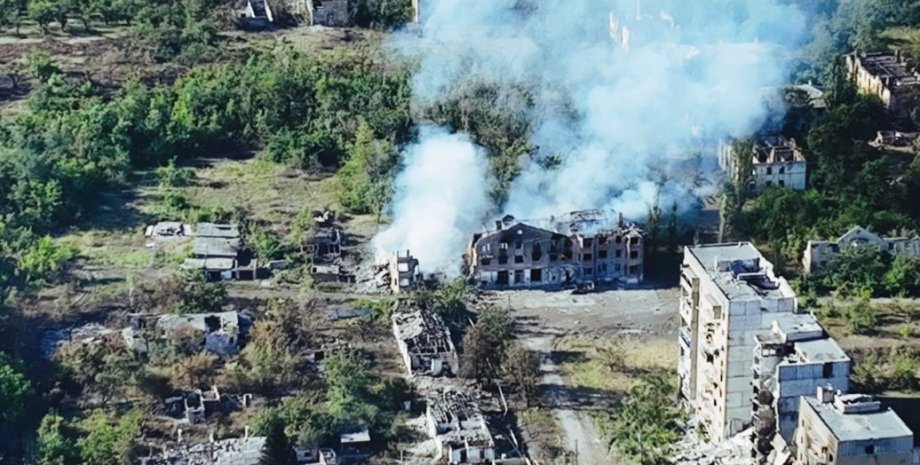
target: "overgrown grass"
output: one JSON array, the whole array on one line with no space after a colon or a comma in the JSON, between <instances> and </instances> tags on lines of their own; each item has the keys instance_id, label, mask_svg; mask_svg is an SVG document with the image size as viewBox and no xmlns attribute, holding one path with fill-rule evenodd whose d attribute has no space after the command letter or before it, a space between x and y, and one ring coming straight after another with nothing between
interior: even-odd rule
<instances>
[{"instance_id":1,"label":"overgrown grass","mask_svg":"<svg viewBox=\"0 0 920 465\"><path fill-rule=\"evenodd\" d=\"M568 336L561 339L556 346L556 350L568 354L561 367L564 374L571 379L572 385L577 388L586 388L621 394L630 390L641 376L665 373L676 369L677 349L677 342L661 338L642 340L629 336L595 339L588 339L578 336Z\"/></svg>"}]
</instances>

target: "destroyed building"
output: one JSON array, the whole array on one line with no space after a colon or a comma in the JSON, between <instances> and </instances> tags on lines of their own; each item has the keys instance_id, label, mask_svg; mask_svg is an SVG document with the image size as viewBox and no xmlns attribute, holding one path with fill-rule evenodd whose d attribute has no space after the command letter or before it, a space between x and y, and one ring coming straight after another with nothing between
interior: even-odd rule
<instances>
[{"instance_id":1,"label":"destroyed building","mask_svg":"<svg viewBox=\"0 0 920 465\"><path fill-rule=\"evenodd\" d=\"M801 149L794 139L788 139L780 135L762 135L755 137L752 149L752 155L750 179L755 192L761 192L765 189L772 187L787 187L797 190L805 190L807 175L807 162ZM743 166L737 159L737 155L733 143L720 141L719 148L719 165L734 180L742 179L746 174L739 171Z\"/></svg>"},{"instance_id":2,"label":"destroyed building","mask_svg":"<svg viewBox=\"0 0 920 465\"><path fill-rule=\"evenodd\" d=\"M742 431L751 424L752 388L751 381L755 336L769 334L772 323L780 314L796 313L797 305L795 294L785 279L774 274L773 267L752 244L745 242L686 247L680 276L680 312L678 373L680 382L679 399L691 409L710 439L720 441Z\"/></svg>"},{"instance_id":3,"label":"destroyed building","mask_svg":"<svg viewBox=\"0 0 920 465\"><path fill-rule=\"evenodd\" d=\"M818 388L826 386L848 393L851 361L834 339L829 337L812 314L786 314L776 315L769 333L756 335L753 359L753 397L752 408L754 449L752 455L763 465L773 462L771 458L793 444L795 430L797 426L801 398L814 395Z\"/></svg>"},{"instance_id":4,"label":"destroyed building","mask_svg":"<svg viewBox=\"0 0 920 465\"><path fill-rule=\"evenodd\" d=\"M246 0L242 2L237 1L235 10L236 16L239 22L243 27L253 29L265 29L271 27L275 20L275 14L272 7L267 0Z\"/></svg>"},{"instance_id":5,"label":"destroyed building","mask_svg":"<svg viewBox=\"0 0 920 465\"><path fill-rule=\"evenodd\" d=\"M251 267L248 259L241 254L241 236L237 226L229 224L199 223L196 229L192 249L192 257L185 260L183 268L197 270L201 270L206 280L213 281L236 279L255 279L256 272L254 260Z\"/></svg>"},{"instance_id":6,"label":"destroyed building","mask_svg":"<svg viewBox=\"0 0 920 465\"><path fill-rule=\"evenodd\" d=\"M920 71L899 52L892 53L886 52L864 52L856 51L846 55L846 67L849 75L861 92L878 97L891 115L900 118L909 118L912 110L920 104Z\"/></svg>"},{"instance_id":7,"label":"destroyed building","mask_svg":"<svg viewBox=\"0 0 920 465\"><path fill-rule=\"evenodd\" d=\"M794 465L857 465L868 464L895 465L916 463L913 458L913 433L893 410L882 408L881 403L870 396L861 394L840 394L831 389L818 389L816 397L803 397L795 439L795 456Z\"/></svg>"},{"instance_id":8,"label":"destroyed building","mask_svg":"<svg viewBox=\"0 0 920 465\"><path fill-rule=\"evenodd\" d=\"M393 330L401 355L409 373L428 376L459 375L459 360L448 328L440 316L433 312L415 307L402 308L397 305L392 314Z\"/></svg>"},{"instance_id":9,"label":"destroyed building","mask_svg":"<svg viewBox=\"0 0 920 465\"><path fill-rule=\"evenodd\" d=\"M348 12L349 8L349 4L348 0L305 0L309 12L310 24L331 27L343 27L349 25L349 17Z\"/></svg>"},{"instance_id":10,"label":"destroyed building","mask_svg":"<svg viewBox=\"0 0 920 465\"><path fill-rule=\"evenodd\" d=\"M428 399L426 412L429 434L436 444L437 448L436 459L445 461L449 464L468 464L491 463L495 460L495 441L484 416L474 399L464 393L450 391Z\"/></svg>"},{"instance_id":11,"label":"destroyed building","mask_svg":"<svg viewBox=\"0 0 920 465\"><path fill-rule=\"evenodd\" d=\"M407 250L405 256L397 252L390 257L384 273L377 276L388 284L390 291L394 294L398 294L404 291L412 290L421 279L419 268L419 261Z\"/></svg>"},{"instance_id":12,"label":"destroyed building","mask_svg":"<svg viewBox=\"0 0 920 465\"><path fill-rule=\"evenodd\" d=\"M155 247L158 242L184 239L192 236L193 232L191 226L180 222L168 221L164 221L145 227L145 237L147 238L146 247Z\"/></svg>"},{"instance_id":13,"label":"destroyed building","mask_svg":"<svg viewBox=\"0 0 920 465\"><path fill-rule=\"evenodd\" d=\"M266 437L244 437L226 439L197 444L188 444L180 441L175 444L169 444L156 455L151 454L138 460L141 465L258 465L265 445Z\"/></svg>"},{"instance_id":14,"label":"destroyed building","mask_svg":"<svg viewBox=\"0 0 920 465\"><path fill-rule=\"evenodd\" d=\"M122 335L128 348L140 353L148 353L152 345L164 341L173 341L183 336L194 335L201 350L206 350L217 355L230 355L238 353L241 345L241 338L250 324L249 318L233 311L227 312L191 314L162 315L154 318L142 315L132 315L130 326L122 330Z\"/></svg>"},{"instance_id":15,"label":"destroyed building","mask_svg":"<svg viewBox=\"0 0 920 465\"><path fill-rule=\"evenodd\" d=\"M465 256L469 273L482 287L517 288L555 286L584 282L607 282L618 281L635 284L644 279L642 232L635 226L624 221L620 215L613 221L608 213L596 210L570 213L561 217L538 222L541 226L526 224L509 215L494 223L496 229L474 234Z\"/></svg>"},{"instance_id":16,"label":"destroyed building","mask_svg":"<svg viewBox=\"0 0 920 465\"><path fill-rule=\"evenodd\" d=\"M883 252L893 255L905 255L913 257L920 257L920 237L883 237L875 234L867 229L860 226L855 226L834 241L812 240L807 242L802 262L805 273L813 273L827 266L843 250L849 247L855 247L872 246L877 247Z\"/></svg>"}]
</instances>

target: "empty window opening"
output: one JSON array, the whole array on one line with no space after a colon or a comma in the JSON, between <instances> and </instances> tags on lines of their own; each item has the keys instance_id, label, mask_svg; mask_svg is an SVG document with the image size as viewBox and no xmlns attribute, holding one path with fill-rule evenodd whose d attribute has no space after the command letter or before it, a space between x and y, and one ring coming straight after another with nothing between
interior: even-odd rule
<instances>
[{"instance_id":1,"label":"empty window opening","mask_svg":"<svg viewBox=\"0 0 920 465\"><path fill-rule=\"evenodd\" d=\"M602 250L598 251L598 258L603 259L607 258L608 256L608 251L606 250Z\"/></svg>"},{"instance_id":2,"label":"empty window opening","mask_svg":"<svg viewBox=\"0 0 920 465\"><path fill-rule=\"evenodd\" d=\"M524 263L524 257L519 255L515 256L515 262L516 264L520 264Z\"/></svg>"},{"instance_id":3,"label":"empty window opening","mask_svg":"<svg viewBox=\"0 0 920 465\"><path fill-rule=\"evenodd\" d=\"M542 274L542 269L532 269L530 272L530 281L536 283L542 282L543 281Z\"/></svg>"}]
</instances>

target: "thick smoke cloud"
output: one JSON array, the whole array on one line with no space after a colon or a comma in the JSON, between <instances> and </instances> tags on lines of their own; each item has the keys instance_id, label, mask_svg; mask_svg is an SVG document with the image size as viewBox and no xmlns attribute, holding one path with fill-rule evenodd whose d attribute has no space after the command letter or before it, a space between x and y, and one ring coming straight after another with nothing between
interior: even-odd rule
<instances>
[{"instance_id":1,"label":"thick smoke cloud","mask_svg":"<svg viewBox=\"0 0 920 465\"><path fill-rule=\"evenodd\" d=\"M393 44L396 51L419 59L419 69L412 80L414 104L423 107L480 82L523 86L532 93L533 106L510 109L524 113L532 128L532 141L539 153L523 162L521 175L513 182L506 204L497 209L522 218L541 218L580 209L607 208L622 212L627 218L641 219L657 195L663 203L692 204L697 188L684 179L661 179L668 168L679 163L681 156L723 137L747 135L765 119L764 89L785 84L789 73L788 58L804 37L804 19L797 9L778 0L421 0L422 36L408 33ZM429 221L443 219L451 225L477 225L485 218L458 218L461 214L484 215L489 209L439 205L447 215L429 217ZM481 165L475 173L456 173L438 187L452 192L454 183L472 186L471 176L484 176ZM412 202L427 203L429 198L403 196L394 211L396 223L403 223L402 213ZM561 153L562 163L548 169L533 160ZM438 255L460 256L462 248ZM457 200L465 204L472 191Z\"/></svg>"},{"instance_id":2,"label":"thick smoke cloud","mask_svg":"<svg viewBox=\"0 0 920 465\"><path fill-rule=\"evenodd\" d=\"M409 250L419 260L424 271L455 275L459 270L459 259L471 231L475 231L489 208L487 162L483 152L462 135L450 134L443 130L427 127L420 131L420 143L410 146L404 151L403 166L396 180L396 194L392 207L395 221L373 241L379 260L396 250Z\"/></svg>"}]
</instances>

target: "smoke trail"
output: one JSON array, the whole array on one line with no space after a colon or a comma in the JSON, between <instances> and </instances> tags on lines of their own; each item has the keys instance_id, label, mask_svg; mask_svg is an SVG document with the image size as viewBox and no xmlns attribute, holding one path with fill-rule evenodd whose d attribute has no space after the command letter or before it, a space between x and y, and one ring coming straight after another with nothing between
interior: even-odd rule
<instances>
[{"instance_id":1,"label":"smoke trail","mask_svg":"<svg viewBox=\"0 0 920 465\"><path fill-rule=\"evenodd\" d=\"M687 207L698 189L679 177L661 180L661 174L680 161L680 155L726 136L741 136L753 130L767 117L762 89L787 82L791 52L806 38L804 20L797 8L777 0L476 0L422 0L422 38L410 33L396 40L394 49L419 60L419 69L412 80L414 105L424 107L474 83L523 86L532 94L533 105L523 110L532 128L531 143L540 149L535 158L562 153L560 164L550 169L530 159L523 161L522 172L513 183L506 204L498 209L523 218L539 218L579 209L612 208L635 220L641 218L657 194L665 205L675 201ZM458 218L461 214L481 215L490 210L485 206L475 209L447 208L447 223L477 225L482 218ZM465 177L443 179L448 190L453 183L475 184ZM397 224L408 203L394 210ZM408 199L404 202L429 202L423 197Z\"/></svg>"},{"instance_id":2,"label":"smoke trail","mask_svg":"<svg viewBox=\"0 0 920 465\"><path fill-rule=\"evenodd\" d=\"M471 231L475 231L490 207L488 195L489 179L486 170L487 163L484 153L465 136L447 133L444 129L426 127L421 129L418 144L410 146L404 151L403 166L396 180L397 193L392 206L394 222L373 240L378 262L394 251L409 249L418 260L425 273L436 272L452 275L458 274L461 256Z\"/></svg>"}]
</instances>

